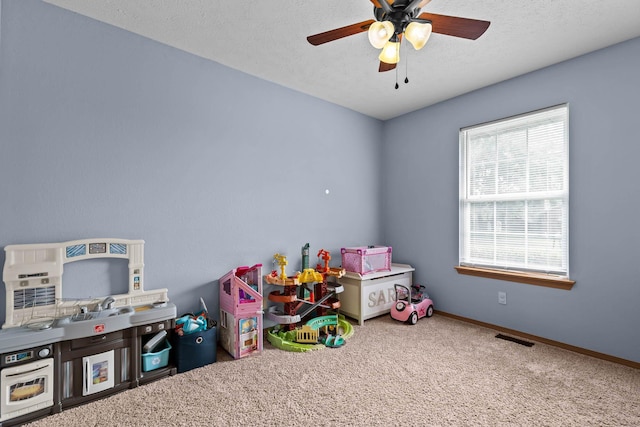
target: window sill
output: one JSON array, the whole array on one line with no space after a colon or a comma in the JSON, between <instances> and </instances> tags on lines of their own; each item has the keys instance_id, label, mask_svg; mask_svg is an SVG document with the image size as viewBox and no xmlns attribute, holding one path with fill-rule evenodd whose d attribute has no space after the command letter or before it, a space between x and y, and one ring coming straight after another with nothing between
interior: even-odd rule
<instances>
[{"instance_id":1,"label":"window sill","mask_svg":"<svg viewBox=\"0 0 640 427\"><path fill-rule=\"evenodd\" d=\"M455 268L459 274L469 275L500 280L516 282L565 290L571 290L576 281L565 278L552 275L501 270L462 266L456 266Z\"/></svg>"}]
</instances>

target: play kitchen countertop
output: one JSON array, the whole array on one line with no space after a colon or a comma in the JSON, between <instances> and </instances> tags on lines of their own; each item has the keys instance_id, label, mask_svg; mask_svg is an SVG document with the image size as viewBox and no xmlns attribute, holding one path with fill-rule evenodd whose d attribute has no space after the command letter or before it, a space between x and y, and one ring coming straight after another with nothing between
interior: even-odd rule
<instances>
[{"instance_id":1,"label":"play kitchen countertop","mask_svg":"<svg viewBox=\"0 0 640 427\"><path fill-rule=\"evenodd\" d=\"M154 323L158 321L162 321L170 319L175 319L177 316L177 310L176 305L170 302L164 303L156 303L151 305L139 306L134 308L135 312L130 316L131 326L138 326L150 323Z\"/></svg>"},{"instance_id":2,"label":"play kitchen countertop","mask_svg":"<svg viewBox=\"0 0 640 427\"><path fill-rule=\"evenodd\" d=\"M0 353L7 353L33 347L74 339L87 337L99 334L103 334L146 324L176 318L177 310L175 304L169 302L159 306L152 305L133 307L132 311L114 316L109 316L77 321L68 321L64 319L56 319L55 321L34 323L28 326L13 327L0 330Z\"/></svg>"}]
</instances>

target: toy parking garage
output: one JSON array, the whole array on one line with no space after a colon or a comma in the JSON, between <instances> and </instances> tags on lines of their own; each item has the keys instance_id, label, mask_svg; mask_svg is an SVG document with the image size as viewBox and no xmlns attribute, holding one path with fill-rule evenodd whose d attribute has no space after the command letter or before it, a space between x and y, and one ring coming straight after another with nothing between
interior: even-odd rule
<instances>
[{"instance_id":1,"label":"toy parking garage","mask_svg":"<svg viewBox=\"0 0 640 427\"><path fill-rule=\"evenodd\" d=\"M309 243L302 248L302 272L298 272L292 276L287 276L286 271L287 261L286 256L276 253L273 260L279 265L280 273L275 270L265 276L265 282L282 288L269 293L268 300L279 304L269 307L266 317L279 324L268 330L267 337L270 343L278 348L289 351L303 352L330 347L341 347L353 333L352 325L336 312L341 305L337 295L345 289L334 281L329 282L328 278L332 277L336 279L346 274L343 268L329 268L330 253L322 248L317 255L324 263L318 263L315 269L309 267Z\"/></svg>"}]
</instances>

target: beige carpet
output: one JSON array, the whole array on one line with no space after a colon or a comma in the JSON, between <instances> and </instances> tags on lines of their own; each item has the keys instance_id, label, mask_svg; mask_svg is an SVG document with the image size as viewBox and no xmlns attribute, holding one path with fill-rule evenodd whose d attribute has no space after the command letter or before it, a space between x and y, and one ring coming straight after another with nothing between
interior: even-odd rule
<instances>
[{"instance_id":1,"label":"beige carpet","mask_svg":"<svg viewBox=\"0 0 640 427\"><path fill-rule=\"evenodd\" d=\"M354 326L355 332L344 347L305 353L291 353L276 349L266 342L262 355L236 360L219 350L217 363L135 388L99 401L73 408L32 423L33 427L60 426L350 426L640 426L640 371L538 343L531 347L495 338L497 332L437 315L429 319L422 319L414 326L399 323L385 316L366 321L364 326Z\"/></svg>"}]
</instances>

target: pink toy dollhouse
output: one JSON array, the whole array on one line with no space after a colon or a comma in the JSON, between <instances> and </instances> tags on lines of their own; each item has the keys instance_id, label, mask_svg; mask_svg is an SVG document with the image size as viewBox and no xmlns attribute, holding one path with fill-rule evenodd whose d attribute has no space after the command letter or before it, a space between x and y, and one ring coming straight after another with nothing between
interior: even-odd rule
<instances>
[{"instance_id":1,"label":"pink toy dollhouse","mask_svg":"<svg viewBox=\"0 0 640 427\"><path fill-rule=\"evenodd\" d=\"M219 279L220 293L219 299L220 311L219 333L221 345L236 359L261 352L263 347L263 337L262 330L263 310L262 281L261 270L262 264L257 264L251 267L244 266L234 269Z\"/></svg>"}]
</instances>

